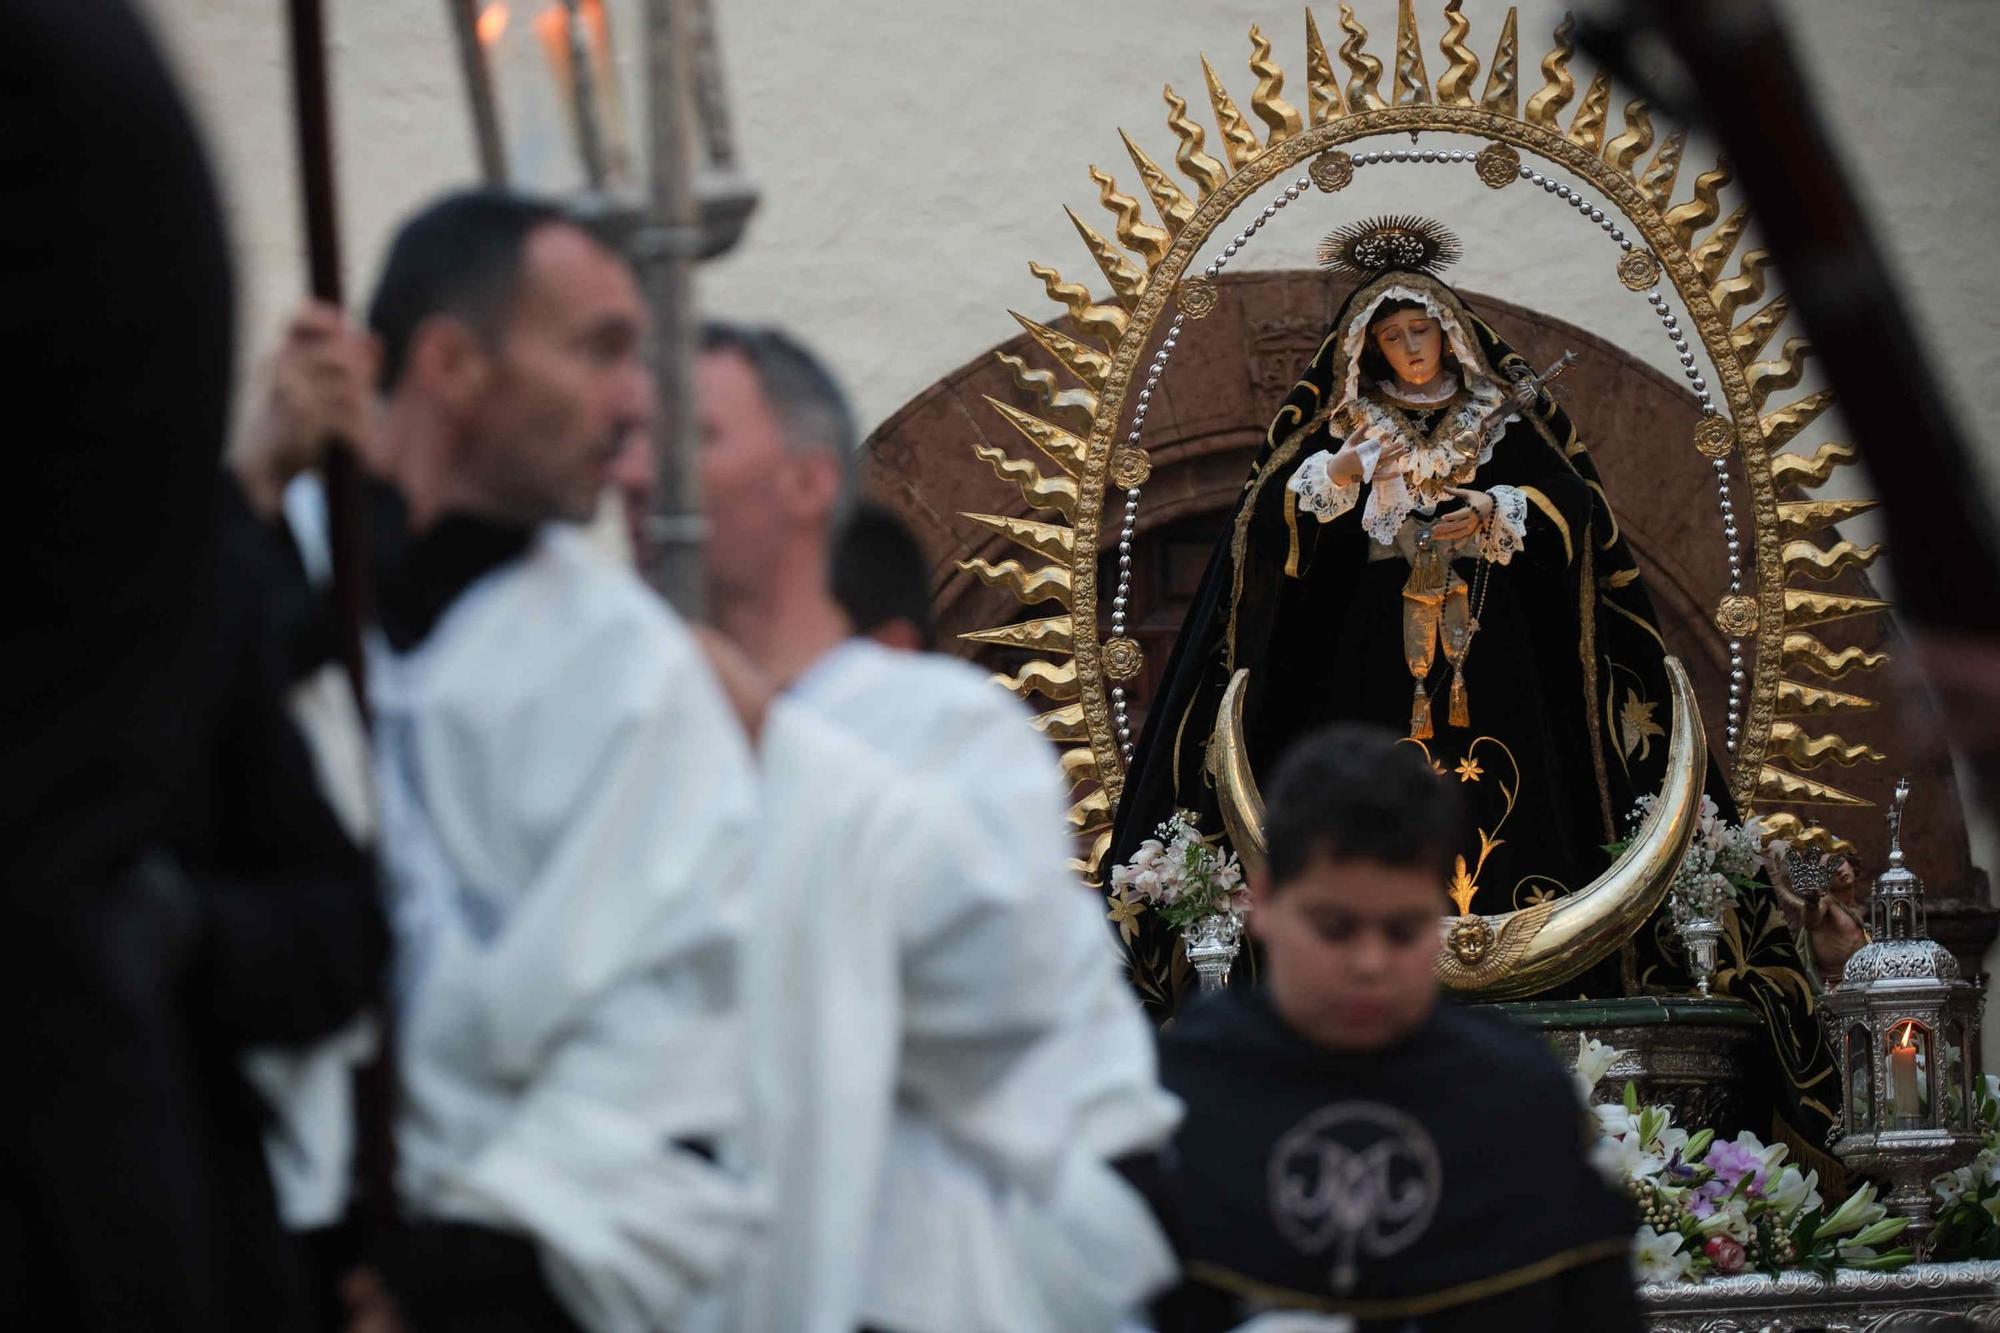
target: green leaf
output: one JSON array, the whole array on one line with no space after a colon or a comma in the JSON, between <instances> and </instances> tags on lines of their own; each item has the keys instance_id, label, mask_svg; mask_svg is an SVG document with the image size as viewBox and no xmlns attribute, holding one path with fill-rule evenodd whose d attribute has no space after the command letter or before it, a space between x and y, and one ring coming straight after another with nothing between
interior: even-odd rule
<instances>
[{"instance_id":1,"label":"green leaf","mask_svg":"<svg viewBox=\"0 0 2000 1333\"><path fill-rule=\"evenodd\" d=\"M1871 1258L1848 1261L1844 1266L1872 1271L1893 1271L1909 1264L1913 1257L1912 1252L1906 1248L1881 1253Z\"/></svg>"},{"instance_id":2,"label":"green leaf","mask_svg":"<svg viewBox=\"0 0 2000 1333\"><path fill-rule=\"evenodd\" d=\"M1635 1084L1629 1079L1623 1086L1623 1104L1628 1114L1636 1115L1639 1110L1639 1104Z\"/></svg>"},{"instance_id":3,"label":"green leaf","mask_svg":"<svg viewBox=\"0 0 2000 1333\"><path fill-rule=\"evenodd\" d=\"M1859 1231L1848 1244L1873 1246L1899 1235L1908 1228L1910 1219L1905 1217L1886 1217Z\"/></svg>"}]
</instances>

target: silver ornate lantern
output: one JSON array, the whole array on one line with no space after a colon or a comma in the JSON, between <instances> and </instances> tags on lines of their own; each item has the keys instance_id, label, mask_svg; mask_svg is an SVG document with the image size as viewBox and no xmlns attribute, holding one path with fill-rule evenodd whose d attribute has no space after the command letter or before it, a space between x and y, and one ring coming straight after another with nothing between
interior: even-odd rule
<instances>
[{"instance_id":1,"label":"silver ornate lantern","mask_svg":"<svg viewBox=\"0 0 2000 1333\"><path fill-rule=\"evenodd\" d=\"M1847 962L1841 982L1824 997L1823 1014L1844 1078L1834 1153L1854 1170L1886 1180L1892 1188L1881 1200L1892 1213L1912 1219L1907 1235L1914 1246L1922 1248L1935 1224L1929 1182L1936 1174L1959 1166L1974 1154L1983 1139L1974 1120L1973 1094L1979 1084L1979 1027L1984 998L1978 985L1963 979L1953 954L1928 937L1921 879L1907 867L1900 841L1902 814L1909 790L1907 779L1898 782L1890 818L1889 867L1876 879L1871 907L1871 940Z\"/></svg>"}]
</instances>

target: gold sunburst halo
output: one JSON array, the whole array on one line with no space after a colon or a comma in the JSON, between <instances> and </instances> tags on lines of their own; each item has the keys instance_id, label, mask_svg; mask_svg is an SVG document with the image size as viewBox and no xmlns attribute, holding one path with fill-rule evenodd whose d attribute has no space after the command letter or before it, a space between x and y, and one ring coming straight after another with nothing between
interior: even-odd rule
<instances>
[{"instance_id":1,"label":"gold sunburst halo","mask_svg":"<svg viewBox=\"0 0 2000 1333\"><path fill-rule=\"evenodd\" d=\"M1437 273L1463 257L1463 248L1457 237L1439 222L1413 215L1386 215L1349 224L1328 234L1318 246L1317 258L1323 268L1360 281L1391 268Z\"/></svg>"},{"instance_id":2,"label":"gold sunburst halo","mask_svg":"<svg viewBox=\"0 0 2000 1333\"><path fill-rule=\"evenodd\" d=\"M1684 317L1709 354L1719 409L1737 425L1730 447L1742 463L1755 594L1727 604L1749 658L1740 740L1732 751L1732 786L1739 802L1787 801L1766 765L1776 716L1780 651L1823 623L1886 611L1884 600L1785 586L1791 571L1816 579L1862 561L1862 551L1818 550L1799 539L1848 515L1835 501L1780 502L1786 489L1816 487L1845 456L1840 445L1794 455L1783 451L1831 405L1829 389L1781 405L1770 398L1795 384L1804 344L1790 345L1776 361L1755 361L1789 311L1765 249L1730 260L1749 223L1745 209L1727 210L1721 195L1732 175L1722 161L1694 177L1692 198L1679 199L1687 130L1653 126L1640 101L1626 106L1626 132L1606 142L1613 81L1599 77L1584 96L1566 67L1574 48L1570 24L1557 29L1537 86L1519 76L1535 64L1508 17L1476 101L1469 85L1477 61L1458 55L1432 95L1402 48L1415 42L1415 20L1399 25L1397 84L1389 93L1361 22L1344 13L1337 60L1306 14L1306 103L1297 109L1277 100L1281 76L1270 43L1254 38L1251 71L1259 80L1245 117L1222 87L1223 67L1202 66L1222 141L1191 116L1188 100L1163 87L1170 151L1156 157L1120 131L1143 190L1127 193L1096 169L1090 177L1114 227L1080 231L1113 299L1048 271L1043 285L1069 318L1056 328L1018 317L1034 341L1016 383L1040 402L1035 418L1066 430L1027 434L1040 459L975 439L971 446L1015 502L1043 517L1000 535L1033 551L1033 558L970 562L974 576L1031 602L1057 599L1061 610L1037 620L1035 673L1000 678L1038 701L1037 729L1068 750L1065 771L1095 774L1069 811L1083 876L1098 875L1126 773L1097 622L1104 606L1097 570L1108 489L1139 470L1115 440L1164 318L1194 315L1178 300L1199 272L1197 253L1258 190L1305 175L1322 189L1338 182L1358 143L1393 134L1473 134L1488 143L1473 159L1480 181L1496 189L1521 178L1519 161L1530 156L1569 172L1624 217L1632 238L1617 276L1642 291L1663 284L1687 306ZM1839 666L1871 671L1886 658L1820 650ZM1013 644L978 630L970 641ZM1058 543L1045 529L1073 534Z\"/></svg>"}]
</instances>

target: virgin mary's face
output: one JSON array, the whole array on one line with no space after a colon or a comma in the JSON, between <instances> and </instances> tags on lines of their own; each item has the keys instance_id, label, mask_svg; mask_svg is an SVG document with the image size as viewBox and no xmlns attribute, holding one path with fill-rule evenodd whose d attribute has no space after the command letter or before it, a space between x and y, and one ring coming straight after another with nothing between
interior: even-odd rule
<instances>
[{"instance_id":1,"label":"virgin mary's face","mask_svg":"<svg viewBox=\"0 0 2000 1333\"><path fill-rule=\"evenodd\" d=\"M1439 322L1425 310L1405 310L1393 312L1376 320L1370 327L1369 334L1398 378L1409 385L1425 385L1435 378L1442 366L1442 334Z\"/></svg>"}]
</instances>

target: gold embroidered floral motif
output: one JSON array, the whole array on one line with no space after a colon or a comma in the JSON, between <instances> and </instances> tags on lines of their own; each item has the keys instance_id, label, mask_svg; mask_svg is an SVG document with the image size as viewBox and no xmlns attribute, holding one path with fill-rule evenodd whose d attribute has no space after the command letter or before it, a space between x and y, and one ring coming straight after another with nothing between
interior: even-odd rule
<instances>
[{"instance_id":1,"label":"gold embroidered floral motif","mask_svg":"<svg viewBox=\"0 0 2000 1333\"><path fill-rule=\"evenodd\" d=\"M1462 783L1479 781L1484 771L1475 759L1468 756L1460 761L1454 770Z\"/></svg>"},{"instance_id":2,"label":"gold embroidered floral motif","mask_svg":"<svg viewBox=\"0 0 2000 1333\"><path fill-rule=\"evenodd\" d=\"M1619 714L1625 756L1631 758L1636 748L1641 761L1649 756L1651 737L1664 737L1666 731L1655 719L1656 703L1642 700L1636 692L1629 691Z\"/></svg>"}]
</instances>

